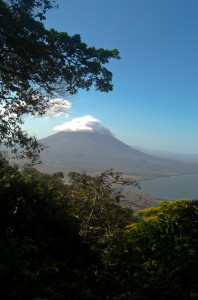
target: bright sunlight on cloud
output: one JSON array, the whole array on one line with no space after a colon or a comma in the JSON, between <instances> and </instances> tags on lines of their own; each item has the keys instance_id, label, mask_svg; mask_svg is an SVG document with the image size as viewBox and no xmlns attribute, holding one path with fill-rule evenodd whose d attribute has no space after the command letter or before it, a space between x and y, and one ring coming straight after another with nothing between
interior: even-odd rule
<instances>
[{"instance_id":1,"label":"bright sunlight on cloud","mask_svg":"<svg viewBox=\"0 0 198 300\"><path fill-rule=\"evenodd\" d=\"M68 111L72 106L70 101L62 99L63 98L58 98L56 99L50 100L49 103L48 109L47 109L45 114L42 116L47 119L48 119L59 116L63 114L66 116L64 117L68 117Z\"/></svg>"},{"instance_id":2,"label":"bright sunlight on cloud","mask_svg":"<svg viewBox=\"0 0 198 300\"><path fill-rule=\"evenodd\" d=\"M58 131L74 132L78 131L91 132L95 132L103 134L107 134L112 135L111 131L101 125L101 121L97 119L90 115L85 115L85 116L77 118L75 118L71 121L70 122L66 122L61 125L54 127L53 130Z\"/></svg>"}]
</instances>

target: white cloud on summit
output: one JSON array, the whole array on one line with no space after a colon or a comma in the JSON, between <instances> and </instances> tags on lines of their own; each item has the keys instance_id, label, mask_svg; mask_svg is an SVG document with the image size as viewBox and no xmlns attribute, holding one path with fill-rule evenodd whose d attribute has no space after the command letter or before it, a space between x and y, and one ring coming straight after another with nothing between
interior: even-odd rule
<instances>
[{"instance_id":1,"label":"white cloud on summit","mask_svg":"<svg viewBox=\"0 0 198 300\"><path fill-rule=\"evenodd\" d=\"M54 127L53 130L57 131L76 132L96 132L98 133L112 135L111 131L103 126L101 125L101 121L97 119L90 115L85 115L85 116L77 118L75 118L71 121L70 122L66 122L61 125Z\"/></svg>"},{"instance_id":2,"label":"white cloud on summit","mask_svg":"<svg viewBox=\"0 0 198 300\"><path fill-rule=\"evenodd\" d=\"M72 106L70 101L62 99L63 98L58 98L56 99L50 100L48 103L48 107L45 114L43 116L44 118L49 119L55 117L57 117L63 114L66 116L64 117L68 117L68 111Z\"/></svg>"}]
</instances>

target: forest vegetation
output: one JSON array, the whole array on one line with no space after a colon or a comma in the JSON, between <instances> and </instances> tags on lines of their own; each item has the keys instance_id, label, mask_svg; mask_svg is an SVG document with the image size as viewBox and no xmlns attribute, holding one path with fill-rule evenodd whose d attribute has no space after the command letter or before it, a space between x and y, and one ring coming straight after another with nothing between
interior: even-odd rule
<instances>
[{"instance_id":1,"label":"forest vegetation","mask_svg":"<svg viewBox=\"0 0 198 300\"><path fill-rule=\"evenodd\" d=\"M51 175L44 174L29 166L20 171L16 166L10 166L6 160L1 157L0 174L0 197L1 201L0 220L1 235L0 250L0 263L1 295L2 299L126 299L170 299L197 299L198 293L198 280L196 274L198 267L198 203L186 200L180 200L173 202L162 202L158 208L151 208L139 211L137 216L134 216L132 208L120 206L122 195L115 185L136 184L138 183L125 181L120 174L109 170L97 176L74 172L70 173L70 183L65 185L62 181L62 172Z\"/></svg>"}]
</instances>

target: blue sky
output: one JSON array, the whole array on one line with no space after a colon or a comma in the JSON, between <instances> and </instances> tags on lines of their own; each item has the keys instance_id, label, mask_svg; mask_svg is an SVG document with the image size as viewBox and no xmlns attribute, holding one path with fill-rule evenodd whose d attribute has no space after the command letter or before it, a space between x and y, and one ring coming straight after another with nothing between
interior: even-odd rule
<instances>
[{"instance_id":1,"label":"blue sky","mask_svg":"<svg viewBox=\"0 0 198 300\"><path fill-rule=\"evenodd\" d=\"M66 120L64 115L51 119L26 119L24 128L41 138L56 133L51 128L80 117L90 115L100 120L103 126L108 128L120 140L132 146L134 145L150 149L154 149L184 153L198 153L198 22L197 14L198 10L198 0L192 0L76 0L68 1L58 0L59 9L49 12L45 23L47 28L54 28L59 31L65 31L72 35L78 33L89 46L102 47L106 49L117 48L120 52L121 60L111 60L110 64L106 65L113 73L114 91L106 94L94 91L79 91L78 95L68 98L72 102L72 107L69 111L69 116Z\"/></svg>"}]
</instances>

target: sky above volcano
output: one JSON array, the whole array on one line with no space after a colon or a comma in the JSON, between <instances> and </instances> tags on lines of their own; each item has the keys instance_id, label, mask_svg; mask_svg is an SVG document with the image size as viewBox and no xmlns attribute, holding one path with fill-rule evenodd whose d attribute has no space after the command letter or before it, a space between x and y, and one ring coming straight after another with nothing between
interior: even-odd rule
<instances>
[{"instance_id":1,"label":"sky above volcano","mask_svg":"<svg viewBox=\"0 0 198 300\"><path fill-rule=\"evenodd\" d=\"M106 49L112 49L117 48L120 52L121 60L111 60L106 67L112 71L114 88L113 92L105 93L96 92L93 88L88 92L80 90L77 95L64 99L53 99L51 107L43 118L25 118L24 129L40 138L45 137L59 131L97 130L102 133L114 134L120 140L132 146L134 145L146 148L185 153L198 153L198 20L197 16L198 6L198 0L127 0L123 1L117 0L76 0L70 1L58 0L59 9L48 12L45 24L47 28L54 28L59 31L64 31L72 35L76 33L80 34L83 41L89 46L102 47Z\"/></svg>"}]
</instances>

